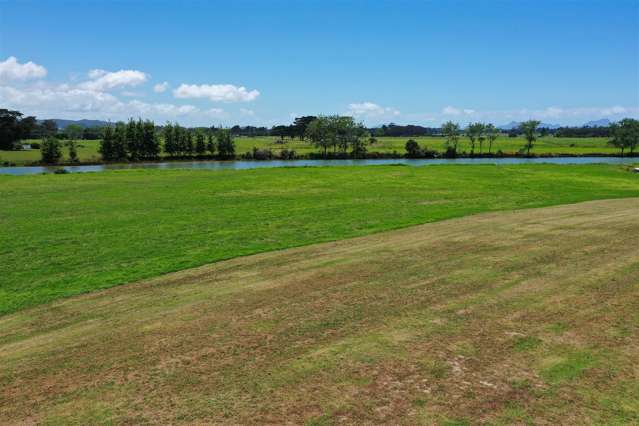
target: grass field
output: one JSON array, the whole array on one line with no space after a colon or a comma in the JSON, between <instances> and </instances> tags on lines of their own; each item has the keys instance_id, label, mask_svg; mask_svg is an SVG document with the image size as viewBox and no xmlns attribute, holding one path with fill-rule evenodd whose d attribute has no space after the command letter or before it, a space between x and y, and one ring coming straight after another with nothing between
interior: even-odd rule
<instances>
[{"instance_id":1,"label":"grass field","mask_svg":"<svg viewBox=\"0 0 639 426\"><path fill-rule=\"evenodd\" d=\"M639 233L639 198L470 216L354 239L244 257L57 302L0 317L0 424L367 424L445 425L496 424L638 424L639 412L639 247L634 239ZM362 204L368 191L356 192L360 219L352 222L352 211L336 191L338 202L305 218L299 216L302 199L294 186L282 193L277 171L270 175L134 174L26 178L8 182L14 197L27 188L22 221L42 225L36 216L48 216L66 236L99 234L108 239L114 228L103 223L99 203L111 204L111 217L134 222L148 213L145 235L156 243L174 237L151 225L165 206L161 200L119 203L114 200L114 187L158 189L184 188L200 202L188 206L192 216L208 216L207 187L218 188L214 194L234 206L233 197L256 198L254 214L263 227L278 223L270 215L285 206L291 229L314 220L327 228L339 226L328 218L341 215L343 223L389 224L389 218ZM454 214L462 203L480 206L482 197L497 208L526 207L587 197L581 188L590 187L594 195L636 195L637 184L613 168L439 168L420 169L394 168L338 170L335 178L376 180L375 197L398 225L410 210L417 221ZM31 242L31 260L47 257L45 244L53 244L60 253L66 249L45 225ZM312 179L305 191L320 200L333 182L324 169L299 172ZM74 254L87 262L74 272L90 275L95 248L89 243ZM184 220L177 207L183 240L207 227ZM238 183L238 179L255 179L255 184L225 193L213 181ZM117 237L141 248L131 227ZM481 178L496 194L479 192L472 182ZM72 200L85 197L90 188L97 196L92 206ZM200 247L225 244L227 240L210 235ZM468 188L446 190L429 180L431 173L449 186ZM271 192L272 203L253 196L259 191ZM511 184L518 191L498 190ZM328 180L326 187L312 182ZM14 235L28 236L21 228ZM186 191L179 199L188 203Z\"/></svg>"},{"instance_id":2,"label":"grass field","mask_svg":"<svg viewBox=\"0 0 639 426\"><path fill-rule=\"evenodd\" d=\"M562 154L575 155L600 154L618 154L618 150L608 145L608 138L566 138L544 137L537 141L532 153L536 155L558 155ZM235 139L237 155L252 151L254 147L262 149L271 149L274 153L278 153L283 149L295 150L298 154L307 155L307 154L319 151L304 141L287 139L285 144L276 143L276 137L239 137ZM396 152L401 156L405 154L405 144L409 137L379 137L377 143L368 147L369 152L391 153ZM40 161L40 150L31 150L29 151L0 151L0 162L9 162L21 165ZM100 162L99 141L95 140L79 141L78 155L81 162ZM497 139L493 146L493 153L499 150L506 154L516 154L524 145L524 138L511 138L502 136ZM415 137L414 139L422 145L439 152L445 151L445 139L440 137ZM467 138L461 138L459 148L460 152L470 152L470 148ZM65 147L63 151L65 160L68 154ZM40 142L35 140L25 142ZM484 152L488 151L485 145Z\"/></svg>"},{"instance_id":3,"label":"grass field","mask_svg":"<svg viewBox=\"0 0 639 426\"><path fill-rule=\"evenodd\" d=\"M238 256L357 236L482 212L538 207L597 199L639 196L639 176L620 167L600 165L580 166L500 166L443 166L421 167L393 166L258 169L241 171L146 170L60 175L0 176L0 314L77 294Z\"/></svg>"}]
</instances>

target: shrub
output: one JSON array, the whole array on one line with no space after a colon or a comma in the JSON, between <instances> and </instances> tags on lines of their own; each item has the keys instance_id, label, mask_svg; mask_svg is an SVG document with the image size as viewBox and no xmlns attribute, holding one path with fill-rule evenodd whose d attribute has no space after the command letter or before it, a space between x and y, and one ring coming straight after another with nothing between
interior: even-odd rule
<instances>
[{"instance_id":1,"label":"shrub","mask_svg":"<svg viewBox=\"0 0 639 426\"><path fill-rule=\"evenodd\" d=\"M61 144L59 140L55 138L51 137L46 137L43 141L41 145L41 154L42 162L48 164L53 164L58 163L62 156L61 148Z\"/></svg>"}]
</instances>

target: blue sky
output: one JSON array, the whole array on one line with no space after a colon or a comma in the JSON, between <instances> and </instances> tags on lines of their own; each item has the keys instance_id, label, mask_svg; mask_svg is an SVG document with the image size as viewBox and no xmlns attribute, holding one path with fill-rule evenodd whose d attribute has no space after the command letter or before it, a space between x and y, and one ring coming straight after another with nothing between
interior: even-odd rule
<instances>
[{"instance_id":1,"label":"blue sky","mask_svg":"<svg viewBox=\"0 0 639 426\"><path fill-rule=\"evenodd\" d=\"M591 119L639 116L639 1L512 1L339 1L107 2L33 2L0 1L0 107L11 107L39 117L117 119L140 116L162 122L171 119L187 125L288 123L293 115L329 113L351 114L371 125L390 122L435 125L449 119L463 123L480 120L498 124L535 117L547 123L580 124Z\"/></svg>"}]
</instances>

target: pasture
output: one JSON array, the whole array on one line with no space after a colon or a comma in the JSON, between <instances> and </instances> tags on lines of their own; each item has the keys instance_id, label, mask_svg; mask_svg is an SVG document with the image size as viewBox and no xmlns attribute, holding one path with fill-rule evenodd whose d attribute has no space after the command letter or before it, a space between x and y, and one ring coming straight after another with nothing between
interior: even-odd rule
<instances>
[{"instance_id":1,"label":"pasture","mask_svg":"<svg viewBox=\"0 0 639 426\"><path fill-rule=\"evenodd\" d=\"M547 136L539 138L531 152L535 155L579 155L598 154L617 155L619 150L609 146L607 138L564 138ZM282 149L293 150L300 155L306 155L318 152L318 149L312 146L306 141L285 139L284 143L278 143L278 139L274 137L235 137L236 155L252 151L254 147L260 149L271 149L277 156ZM375 143L367 147L369 153L396 154L401 157L405 154L405 142L412 138L406 137L379 137ZM9 162L19 165L25 165L40 161L40 150L30 150L28 151L0 151L0 163ZM99 140L84 140L78 142L78 155L80 162L101 162L99 151ZM511 138L504 136L500 136L493 145L492 152L502 151L506 155L516 154L526 143L522 137ZM414 137L421 146L441 153L445 151L445 139L441 137ZM467 137L460 137L459 153L470 153L470 145ZM63 162L69 159L67 149L63 148ZM484 154L488 149L488 145L484 142ZM40 140L29 140L25 143L38 142ZM478 145L475 152L479 152Z\"/></svg>"},{"instance_id":2,"label":"pasture","mask_svg":"<svg viewBox=\"0 0 639 426\"><path fill-rule=\"evenodd\" d=\"M287 423L317 425L344 424L468 425L473 424L635 424L639 422L639 248L629 238L639 234L639 198L590 202L521 211L486 213L352 239L243 257L60 301L0 317L0 424L280 424ZM285 194L280 173L227 175L169 173L78 176L24 178L8 185L32 187L23 200L47 200L36 208L21 210L24 222L43 225L38 216L47 216L60 235L45 227L29 238L22 226L12 232L32 242L22 259L34 259L34 276L66 272L78 280L108 270L107 258L123 271L133 263L104 251L117 239L148 261L165 249L163 242L192 255L215 246L231 247L229 236L248 244L246 222L269 229L272 247L285 228L312 240L311 222L321 224L328 236L344 236L416 221L425 221L492 208L530 207L585 198L601 196L637 196L637 183L611 167L467 168L444 167L423 169L393 168L340 170L332 177L322 168L291 179L294 184L308 178L306 193L316 200L312 208L292 185ZM373 191L349 186L352 204L333 191L337 202L318 210L324 195L336 180L378 182ZM168 205L161 197L135 202L143 188L164 192L177 216L179 235L156 226ZM230 234L207 229L225 208L204 201L213 194L231 205L239 221L226 227ZM238 198L253 199L252 213L234 209ZM77 239L78 250L64 258L64 238ZM134 188L121 203L113 199L114 188ZM111 219L119 221L119 227L109 226L99 204L109 205ZM364 202L373 194L388 216ZM97 195L91 205L72 200L87 197L89 187ZM248 184L231 191L213 182L242 183ZM478 178L493 191L483 192L472 185ZM141 241L133 222L158 249ZM290 218L282 224L273 216L280 209ZM37 263L53 255L48 269ZM271 203L257 195L263 191L272 195ZM432 172L445 187L428 179ZM31 273L22 270L21 277L27 283ZM75 256L84 260L70 268Z\"/></svg>"},{"instance_id":3,"label":"pasture","mask_svg":"<svg viewBox=\"0 0 639 426\"><path fill-rule=\"evenodd\" d=\"M531 208L607 198L639 197L639 178L625 168L605 165L571 166L536 165L532 166L451 166L420 167L392 166L257 169L241 171L143 170L61 175L0 176L0 305L0 315L66 297L240 256L353 237L483 212Z\"/></svg>"}]
</instances>

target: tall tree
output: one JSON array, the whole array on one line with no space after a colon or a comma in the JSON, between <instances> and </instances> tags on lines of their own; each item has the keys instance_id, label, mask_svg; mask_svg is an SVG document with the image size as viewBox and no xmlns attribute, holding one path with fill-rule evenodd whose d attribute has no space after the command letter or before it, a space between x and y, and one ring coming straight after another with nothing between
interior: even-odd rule
<instances>
[{"instance_id":1,"label":"tall tree","mask_svg":"<svg viewBox=\"0 0 639 426\"><path fill-rule=\"evenodd\" d=\"M456 155L459 139L460 129L459 124L455 123L450 120L442 125L442 132L446 139L446 143L448 150L452 152L453 155Z\"/></svg>"},{"instance_id":2,"label":"tall tree","mask_svg":"<svg viewBox=\"0 0 639 426\"><path fill-rule=\"evenodd\" d=\"M203 156L206 152L207 148L206 147L205 136L200 130L196 135L195 151L198 156Z\"/></svg>"},{"instance_id":3,"label":"tall tree","mask_svg":"<svg viewBox=\"0 0 639 426\"><path fill-rule=\"evenodd\" d=\"M127 159L127 126L122 122L117 122L114 130L113 147L113 161L123 161Z\"/></svg>"},{"instance_id":4,"label":"tall tree","mask_svg":"<svg viewBox=\"0 0 639 426\"><path fill-rule=\"evenodd\" d=\"M480 143L483 143L483 135L484 127L483 123L478 122L469 124L466 130L466 134L470 141L471 147L471 156L473 156L475 151L475 145L477 140L480 140ZM480 150L481 153L481 147Z\"/></svg>"},{"instance_id":5,"label":"tall tree","mask_svg":"<svg viewBox=\"0 0 639 426\"><path fill-rule=\"evenodd\" d=\"M540 121L534 120L528 120L520 124L520 129L526 140L526 144L524 148L527 152L526 156L530 156L530 152L533 147L534 143L537 140L536 135L537 129L540 124Z\"/></svg>"},{"instance_id":6,"label":"tall tree","mask_svg":"<svg viewBox=\"0 0 639 426\"><path fill-rule=\"evenodd\" d=\"M155 129L155 125L152 121L146 120L142 125L141 133L142 145L142 153L145 158L150 159L154 159L158 157L160 153L161 149L159 139L156 134Z\"/></svg>"},{"instance_id":7,"label":"tall tree","mask_svg":"<svg viewBox=\"0 0 639 426\"><path fill-rule=\"evenodd\" d=\"M104 161L115 161L114 144L114 134L112 126L108 125L104 127L103 132L102 138L100 142L100 146L99 151Z\"/></svg>"},{"instance_id":8,"label":"tall tree","mask_svg":"<svg viewBox=\"0 0 639 426\"><path fill-rule=\"evenodd\" d=\"M303 140L306 133L306 129L311 122L317 118L316 116L304 116L300 117L295 117L293 125L295 135L301 140Z\"/></svg>"},{"instance_id":9,"label":"tall tree","mask_svg":"<svg viewBox=\"0 0 639 426\"><path fill-rule=\"evenodd\" d=\"M235 158L235 145L229 129L219 129L216 134L217 144L217 149L219 157L223 159L231 159Z\"/></svg>"},{"instance_id":10,"label":"tall tree","mask_svg":"<svg viewBox=\"0 0 639 426\"><path fill-rule=\"evenodd\" d=\"M175 137L174 126L169 122L167 122L163 129L164 147L164 151L171 157L177 156L178 148Z\"/></svg>"},{"instance_id":11,"label":"tall tree","mask_svg":"<svg viewBox=\"0 0 639 426\"><path fill-rule=\"evenodd\" d=\"M492 151L492 147L494 142L498 136L498 131L494 125L490 123L485 126L485 133L489 143L489 150L488 148L489 155Z\"/></svg>"},{"instance_id":12,"label":"tall tree","mask_svg":"<svg viewBox=\"0 0 639 426\"><path fill-rule=\"evenodd\" d=\"M213 136L213 135L209 130L207 137L207 150L211 156L215 155L216 147Z\"/></svg>"}]
</instances>

